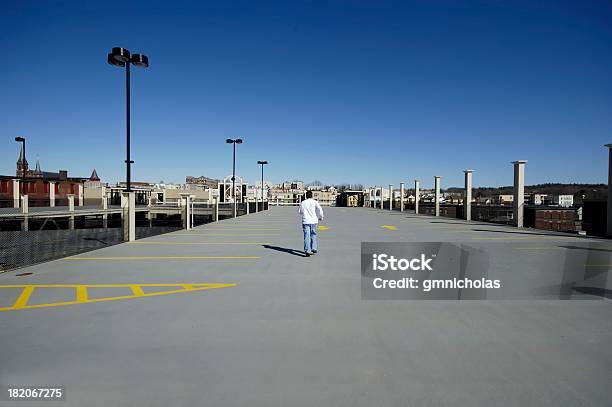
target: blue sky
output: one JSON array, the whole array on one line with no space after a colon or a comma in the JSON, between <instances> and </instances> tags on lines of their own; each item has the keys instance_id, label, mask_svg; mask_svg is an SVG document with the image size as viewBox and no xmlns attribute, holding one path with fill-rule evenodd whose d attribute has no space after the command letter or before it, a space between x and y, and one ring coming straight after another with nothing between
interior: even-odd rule
<instances>
[{"instance_id":1,"label":"blue sky","mask_svg":"<svg viewBox=\"0 0 612 407\"><path fill-rule=\"evenodd\" d=\"M0 43L4 59L0 69L0 174L14 174L18 149L14 136L26 136L30 165L39 157L44 170L68 169L72 176L88 176L94 166L104 181L124 180L124 72L107 64L106 55L114 45L149 55L151 68L132 72L133 180L183 182L185 175L223 176L231 173L231 148L223 140L239 136L246 142L238 148L237 172L252 183L260 177L256 160L269 159L266 177L277 183L285 179L318 180L328 183L396 184L420 177L425 187L433 184L433 175L442 175L442 186L461 186L463 168L475 169L474 186L512 184L512 160L527 159L526 182L607 182L607 151L601 146L612 141L612 3L581 1L343 1L137 2L3 1L0 5Z\"/></svg>"}]
</instances>

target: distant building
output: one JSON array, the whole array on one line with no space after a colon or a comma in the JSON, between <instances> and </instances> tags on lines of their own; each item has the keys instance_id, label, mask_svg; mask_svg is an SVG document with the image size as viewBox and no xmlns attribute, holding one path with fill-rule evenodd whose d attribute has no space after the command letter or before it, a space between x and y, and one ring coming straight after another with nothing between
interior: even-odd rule
<instances>
[{"instance_id":1,"label":"distant building","mask_svg":"<svg viewBox=\"0 0 612 407\"><path fill-rule=\"evenodd\" d=\"M214 188L212 189L218 188L219 184L221 181L217 179L209 178L204 176L196 177L191 176L187 176L186 179L186 184L193 184L203 186L207 188Z\"/></svg>"},{"instance_id":2,"label":"distant building","mask_svg":"<svg viewBox=\"0 0 612 407\"><path fill-rule=\"evenodd\" d=\"M38 159L34 171L30 170L23 149L22 145L16 165L16 176L4 176L0 175L0 207L20 207L20 194L28 195L28 202L29 206L60 206L68 205L68 195L75 195L75 205L83 205L83 183L85 179L78 177L68 177L68 173L65 169L57 172L50 172L42 171Z\"/></svg>"},{"instance_id":3,"label":"distant building","mask_svg":"<svg viewBox=\"0 0 612 407\"><path fill-rule=\"evenodd\" d=\"M509 194L502 194L495 196L493 201L495 204L504 205L508 205L513 203L514 201L514 196Z\"/></svg>"},{"instance_id":4,"label":"distant building","mask_svg":"<svg viewBox=\"0 0 612 407\"><path fill-rule=\"evenodd\" d=\"M546 202L547 198L547 194L533 194L529 196L529 203L533 205L544 205L548 202Z\"/></svg>"},{"instance_id":5,"label":"distant building","mask_svg":"<svg viewBox=\"0 0 612 407\"><path fill-rule=\"evenodd\" d=\"M99 177L95 168L94 168L90 177L84 184L85 188L100 188L102 185L101 181Z\"/></svg>"},{"instance_id":6,"label":"distant building","mask_svg":"<svg viewBox=\"0 0 612 407\"><path fill-rule=\"evenodd\" d=\"M574 199L573 195L558 195L553 197L553 203L561 207L569 207L573 206L574 200Z\"/></svg>"}]
</instances>

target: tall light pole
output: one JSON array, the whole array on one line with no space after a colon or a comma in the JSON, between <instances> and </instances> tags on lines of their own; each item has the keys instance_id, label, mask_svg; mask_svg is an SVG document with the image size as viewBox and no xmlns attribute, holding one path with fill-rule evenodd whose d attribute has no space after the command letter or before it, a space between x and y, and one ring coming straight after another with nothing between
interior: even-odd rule
<instances>
[{"instance_id":1,"label":"tall light pole","mask_svg":"<svg viewBox=\"0 0 612 407\"><path fill-rule=\"evenodd\" d=\"M264 204L264 165L268 164L268 161L256 161L258 162L256 163L261 165L261 190L262 206L261 210L263 211L265 209Z\"/></svg>"},{"instance_id":2,"label":"tall light pole","mask_svg":"<svg viewBox=\"0 0 612 407\"><path fill-rule=\"evenodd\" d=\"M131 192L131 165L133 162L130 157L130 65L134 65L138 67L145 68L149 67L149 61L147 56L143 54L130 54L130 51L124 48L114 47L108 55L107 60L109 64L119 67L125 67L126 77L126 161L126 191Z\"/></svg>"},{"instance_id":3,"label":"tall light pole","mask_svg":"<svg viewBox=\"0 0 612 407\"><path fill-rule=\"evenodd\" d=\"M236 153L236 144L242 144L243 140L239 138L237 139L228 139L230 138L226 139L226 143L231 144L233 144L233 162L232 179L231 177L232 183L232 195L234 202L233 218L237 216L236 209L236 204L235 181L235 175Z\"/></svg>"},{"instance_id":4,"label":"tall light pole","mask_svg":"<svg viewBox=\"0 0 612 407\"><path fill-rule=\"evenodd\" d=\"M22 181L21 192L23 196L25 193L25 188L26 166L26 142L25 138L21 137L15 137L15 141L21 143L22 143L23 155L21 164L22 174Z\"/></svg>"}]
</instances>

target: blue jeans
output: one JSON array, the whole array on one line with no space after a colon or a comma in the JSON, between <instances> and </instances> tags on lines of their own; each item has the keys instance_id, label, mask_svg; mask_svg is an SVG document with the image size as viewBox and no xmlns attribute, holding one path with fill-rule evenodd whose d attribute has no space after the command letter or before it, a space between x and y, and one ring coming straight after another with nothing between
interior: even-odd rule
<instances>
[{"instance_id":1,"label":"blue jeans","mask_svg":"<svg viewBox=\"0 0 612 407\"><path fill-rule=\"evenodd\" d=\"M304 242L304 252L309 253L314 252L312 251L317 251L317 230L318 224L303 224Z\"/></svg>"}]
</instances>

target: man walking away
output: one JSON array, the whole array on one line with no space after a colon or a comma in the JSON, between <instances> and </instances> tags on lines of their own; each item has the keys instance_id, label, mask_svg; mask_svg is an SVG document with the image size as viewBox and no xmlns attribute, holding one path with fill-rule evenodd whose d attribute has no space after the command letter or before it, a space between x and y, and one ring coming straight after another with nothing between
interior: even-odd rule
<instances>
[{"instance_id":1,"label":"man walking away","mask_svg":"<svg viewBox=\"0 0 612 407\"><path fill-rule=\"evenodd\" d=\"M304 238L304 251L307 257L317 253L317 229L319 220L323 220L324 216L323 211L318 201L312 198L313 194L312 191L306 191L306 198L299 206L298 212L301 216Z\"/></svg>"}]
</instances>

